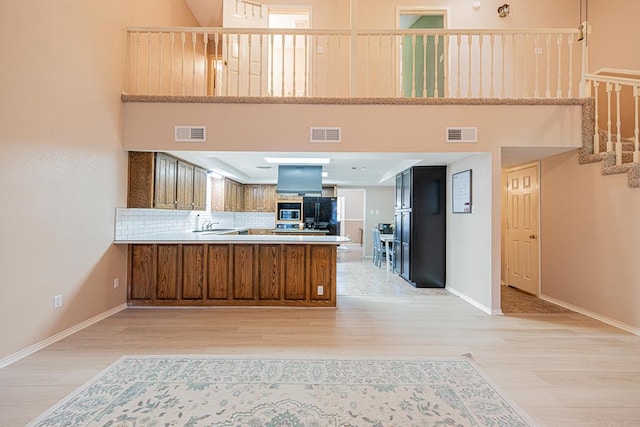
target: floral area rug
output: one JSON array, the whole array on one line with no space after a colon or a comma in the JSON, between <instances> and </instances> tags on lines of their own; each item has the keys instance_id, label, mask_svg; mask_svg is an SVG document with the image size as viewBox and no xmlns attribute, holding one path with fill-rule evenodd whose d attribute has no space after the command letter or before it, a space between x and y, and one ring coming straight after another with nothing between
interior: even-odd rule
<instances>
[{"instance_id":1,"label":"floral area rug","mask_svg":"<svg viewBox=\"0 0 640 427\"><path fill-rule=\"evenodd\" d=\"M223 426L276 427L373 426L524 426L533 425L529 418L487 380L470 358L413 360L381 360L255 359L195 356L156 357L131 357L125 356L105 370L97 377L30 423L29 426Z\"/></svg>"}]
</instances>

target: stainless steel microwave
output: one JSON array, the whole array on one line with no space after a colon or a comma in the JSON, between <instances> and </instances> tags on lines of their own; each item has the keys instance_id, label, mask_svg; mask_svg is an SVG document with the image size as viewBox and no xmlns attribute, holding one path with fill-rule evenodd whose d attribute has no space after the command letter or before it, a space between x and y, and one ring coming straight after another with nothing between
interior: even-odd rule
<instances>
[{"instance_id":1,"label":"stainless steel microwave","mask_svg":"<svg viewBox=\"0 0 640 427\"><path fill-rule=\"evenodd\" d=\"M295 209L281 208L278 212L278 220L281 221L300 221L301 219L301 210L299 209Z\"/></svg>"}]
</instances>

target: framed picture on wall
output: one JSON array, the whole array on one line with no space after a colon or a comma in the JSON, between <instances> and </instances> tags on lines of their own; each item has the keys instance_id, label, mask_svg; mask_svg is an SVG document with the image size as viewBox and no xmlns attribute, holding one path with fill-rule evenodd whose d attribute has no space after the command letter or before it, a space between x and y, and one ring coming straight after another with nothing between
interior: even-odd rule
<instances>
[{"instance_id":1,"label":"framed picture on wall","mask_svg":"<svg viewBox=\"0 0 640 427\"><path fill-rule=\"evenodd\" d=\"M453 199L452 208L453 213L472 213L472 170L470 169L452 175L452 195Z\"/></svg>"}]
</instances>

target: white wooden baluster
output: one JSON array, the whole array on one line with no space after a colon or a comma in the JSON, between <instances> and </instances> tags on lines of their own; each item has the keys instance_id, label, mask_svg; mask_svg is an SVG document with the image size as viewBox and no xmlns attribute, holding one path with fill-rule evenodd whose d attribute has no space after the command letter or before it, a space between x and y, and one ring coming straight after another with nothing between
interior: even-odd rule
<instances>
[{"instance_id":1,"label":"white wooden baluster","mask_svg":"<svg viewBox=\"0 0 640 427\"><path fill-rule=\"evenodd\" d=\"M414 98L416 97L416 86L415 82L416 76L416 35L412 33L411 38L411 47L412 59L411 80L410 84L411 88L411 97Z\"/></svg>"},{"instance_id":2,"label":"white wooden baluster","mask_svg":"<svg viewBox=\"0 0 640 427\"><path fill-rule=\"evenodd\" d=\"M550 77L551 71L550 66L551 52L550 48L551 44L551 34L547 34L546 37L546 81L545 98L551 98L551 90Z\"/></svg>"},{"instance_id":3,"label":"white wooden baluster","mask_svg":"<svg viewBox=\"0 0 640 427\"><path fill-rule=\"evenodd\" d=\"M523 62L524 66L523 89L523 97L528 97L528 63L527 58L529 54L528 48L529 42L529 35L524 33L524 46L523 50L524 58ZM535 58L535 52L534 54L534 60Z\"/></svg>"},{"instance_id":4,"label":"white wooden baluster","mask_svg":"<svg viewBox=\"0 0 640 427\"><path fill-rule=\"evenodd\" d=\"M192 46L192 90L191 95L195 95L196 65L196 41L197 37L195 32L191 32Z\"/></svg>"},{"instance_id":5,"label":"white wooden baluster","mask_svg":"<svg viewBox=\"0 0 640 427\"><path fill-rule=\"evenodd\" d=\"M569 54L569 72L568 70L569 76L568 89L567 93L567 97L572 97L573 91L573 36L571 35L568 36Z\"/></svg>"},{"instance_id":6,"label":"white wooden baluster","mask_svg":"<svg viewBox=\"0 0 640 427\"><path fill-rule=\"evenodd\" d=\"M472 45L473 43L472 38L472 34L468 34L468 74L467 93L467 97L470 98L472 97L471 83L472 75Z\"/></svg>"},{"instance_id":7,"label":"white wooden baluster","mask_svg":"<svg viewBox=\"0 0 640 427\"><path fill-rule=\"evenodd\" d=\"M259 82L259 89L258 96L264 96L263 77L265 72L264 67L264 53L263 55L264 49L264 34L260 34L259 37L259 74L258 78Z\"/></svg>"},{"instance_id":8,"label":"white wooden baluster","mask_svg":"<svg viewBox=\"0 0 640 427\"><path fill-rule=\"evenodd\" d=\"M387 78L388 86L388 90L387 88L388 93L393 94L395 93L397 97L399 92L396 86L399 82L397 78L396 80L393 75L394 69L390 64L387 68L388 72L388 80ZM391 57L395 48L396 43L394 42L395 36L393 35L389 35L389 54ZM402 40L402 37L399 38Z\"/></svg>"},{"instance_id":9,"label":"white wooden baluster","mask_svg":"<svg viewBox=\"0 0 640 427\"><path fill-rule=\"evenodd\" d=\"M295 97L296 95L296 55L297 35L292 35L293 43L293 51L292 60L293 64L292 69L292 96Z\"/></svg>"},{"instance_id":10,"label":"white wooden baluster","mask_svg":"<svg viewBox=\"0 0 640 427\"><path fill-rule=\"evenodd\" d=\"M599 124L599 87L600 81L593 81L594 89L594 93L595 125L593 138L594 154L600 154L600 147Z\"/></svg>"},{"instance_id":11,"label":"white wooden baluster","mask_svg":"<svg viewBox=\"0 0 640 427\"><path fill-rule=\"evenodd\" d=\"M439 34L436 33L434 39L434 52L435 50L434 59L435 59L434 66L435 71L434 74L434 98L439 98L439 82L438 78L439 64ZM425 63L424 67L426 72L426 53L425 56Z\"/></svg>"},{"instance_id":12,"label":"white wooden baluster","mask_svg":"<svg viewBox=\"0 0 640 427\"><path fill-rule=\"evenodd\" d=\"M309 71L309 67L308 60L309 62L308 49L309 39L310 35L305 35L304 38L304 80L303 95L305 98L308 97L308 85Z\"/></svg>"},{"instance_id":13,"label":"white wooden baluster","mask_svg":"<svg viewBox=\"0 0 640 427\"><path fill-rule=\"evenodd\" d=\"M274 57L275 45L274 38L274 34L270 34L270 57L271 55L270 61L271 67L269 71L271 76L270 83L270 96L275 96L274 89L274 63L275 65Z\"/></svg>"},{"instance_id":14,"label":"white wooden baluster","mask_svg":"<svg viewBox=\"0 0 640 427\"><path fill-rule=\"evenodd\" d=\"M136 71L135 88L134 93L139 95L138 90L139 85L140 63L140 59L139 61L140 53L140 42L141 44L140 36L140 32L136 32L136 59L135 63Z\"/></svg>"},{"instance_id":15,"label":"white wooden baluster","mask_svg":"<svg viewBox=\"0 0 640 427\"><path fill-rule=\"evenodd\" d=\"M479 43L479 68L478 91L478 97L481 98L483 97L483 88L484 84L483 75L483 47L484 37L483 33L478 35Z\"/></svg>"},{"instance_id":16,"label":"white wooden baluster","mask_svg":"<svg viewBox=\"0 0 640 427\"><path fill-rule=\"evenodd\" d=\"M456 93L456 97L459 98L461 97L461 76L462 72L461 67L461 41L462 37L461 33L456 35L457 47L457 72Z\"/></svg>"},{"instance_id":17,"label":"white wooden baluster","mask_svg":"<svg viewBox=\"0 0 640 427\"><path fill-rule=\"evenodd\" d=\"M336 60L336 97L340 97L340 93L339 89L340 85L340 76L341 78L340 68L341 62L340 64L340 59L341 53L340 55L341 43L341 36L337 34L336 39L337 39Z\"/></svg>"},{"instance_id":18,"label":"white wooden baluster","mask_svg":"<svg viewBox=\"0 0 640 427\"><path fill-rule=\"evenodd\" d=\"M313 89L311 95L312 96L318 96L318 88L317 86L319 62L318 59L318 43L319 35L312 35L312 43L313 50L311 55L313 59L312 66L313 77L312 81L313 85Z\"/></svg>"},{"instance_id":19,"label":"white wooden baluster","mask_svg":"<svg viewBox=\"0 0 640 427\"><path fill-rule=\"evenodd\" d=\"M640 127L639 123L640 113L639 103L640 93L640 86L634 86L633 89L635 120L634 135L635 139L634 142L635 148L633 156L633 162L640 162Z\"/></svg>"},{"instance_id":20,"label":"white wooden baluster","mask_svg":"<svg viewBox=\"0 0 640 427\"><path fill-rule=\"evenodd\" d=\"M495 77L494 64L494 55L495 39L494 34L490 34L490 54L491 52L490 59L490 95L489 93L490 98L494 98L495 97L494 90L494 81Z\"/></svg>"},{"instance_id":21,"label":"white wooden baluster","mask_svg":"<svg viewBox=\"0 0 640 427\"><path fill-rule=\"evenodd\" d=\"M175 37L175 33L171 32L171 44L170 65L170 95L174 95L174 87L173 70L174 59Z\"/></svg>"},{"instance_id":22,"label":"white wooden baluster","mask_svg":"<svg viewBox=\"0 0 640 427\"><path fill-rule=\"evenodd\" d=\"M147 87L146 94L148 95L150 94L151 82L151 50L152 36L151 32L147 32Z\"/></svg>"},{"instance_id":23,"label":"white wooden baluster","mask_svg":"<svg viewBox=\"0 0 640 427\"><path fill-rule=\"evenodd\" d=\"M450 38L449 34L444 34L444 44L443 53L439 55L437 59L437 63L438 67L441 62L443 63L443 69L444 77L443 75L444 86L443 88L444 92L442 95L444 98L449 97L450 89L449 82L450 78L448 78L450 70L449 65L449 61L444 62L445 56L450 55Z\"/></svg>"},{"instance_id":24,"label":"white wooden baluster","mask_svg":"<svg viewBox=\"0 0 640 427\"><path fill-rule=\"evenodd\" d=\"M214 86L212 89L214 95L221 95L220 86L221 86L221 82L219 79L218 71L218 67L216 66L213 71L214 75ZM215 54L214 56L216 59L216 64L219 57L220 51L219 53L218 48L220 41L219 33L216 31L214 38L214 44L215 42L214 49Z\"/></svg>"},{"instance_id":25,"label":"white wooden baluster","mask_svg":"<svg viewBox=\"0 0 640 427\"><path fill-rule=\"evenodd\" d=\"M210 74L209 66L208 49L208 44L209 36L207 32L203 32L203 60L204 58L203 67L203 86L202 94L207 96L207 81Z\"/></svg>"},{"instance_id":26,"label":"white wooden baluster","mask_svg":"<svg viewBox=\"0 0 640 427\"><path fill-rule=\"evenodd\" d=\"M607 152L613 151L612 132L611 126L612 124L611 113L612 115L611 102L611 97L612 87L613 87L612 83L606 82L607 102Z\"/></svg>"},{"instance_id":27,"label":"white wooden baluster","mask_svg":"<svg viewBox=\"0 0 640 427\"><path fill-rule=\"evenodd\" d=\"M423 53L423 89L422 98L428 98L428 93L427 89L428 85L427 76L427 49L428 37L425 33L422 37Z\"/></svg>"},{"instance_id":28,"label":"white wooden baluster","mask_svg":"<svg viewBox=\"0 0 640 427\"><path fill-rule=\"evenodd\" d=\"M617 133L616 144L616 164L621 166L622 162L622 153L621 130L621 112L620 108L621 84L617 83L614 85L616 96L616 129Z\"/></svg>"},{"instance_id":29,"label":"white wooden baluster","mask_svg":"<svg viewBox=\"0 0 640 427\"><path fill-rule=\"evenodd\" d=\"M162 74L163 60L162 62L163 56L163 33L159 31L158 36L159 40L158 73L158 95L162 95L163 94L162 89Z\"/></svg>"},{"instance_id":30,"label":"white wooden baluster","mask_svg":"<svg viewBox=\"0 0 640 427\"><path fill-rule=\"evenodd\" d=\"M563 38L562 34L558 34L557 37L557 84L556 97L561 99L562 95L562 91L561 87L562 79L562 74L561 72L562 68L561 64L562 54L561 56L562 50L562 44Z\"/></svg>"}]
</instances>

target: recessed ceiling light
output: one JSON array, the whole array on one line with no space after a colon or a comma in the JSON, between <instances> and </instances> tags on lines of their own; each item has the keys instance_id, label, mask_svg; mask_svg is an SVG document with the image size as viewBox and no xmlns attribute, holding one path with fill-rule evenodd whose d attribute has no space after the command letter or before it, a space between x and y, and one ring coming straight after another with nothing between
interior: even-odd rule
<instances>
[{"instance_id":1,"label":"recessed ceiling light","mask_svg":"<svg viewBox=\"0 0 640 427\"><path fill-rule=\"evenodd\" d=\"M330 158L304 158L288 157L284 158L278 157L265 157L265 161L269 163L286 164L330 164Z\"/></svg>"}]
</instances>

